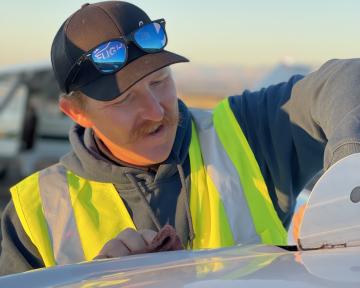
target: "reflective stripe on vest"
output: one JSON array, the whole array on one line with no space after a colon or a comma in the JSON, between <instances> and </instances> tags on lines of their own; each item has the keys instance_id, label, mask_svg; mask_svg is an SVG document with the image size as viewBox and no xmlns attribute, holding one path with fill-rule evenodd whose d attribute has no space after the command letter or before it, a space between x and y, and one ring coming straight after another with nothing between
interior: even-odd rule
<instances>
[{"instance_id":1,"label":"reflective stripe on vest","mask_svg":"<svg viewBox=\"0 0 360 288\"><path fill-rule=\"evenodd\" d=\"M257 243L260 238L263 243L282 245L286 243L286 233L273 207L264 182L254 156L227 102L223 101L214 111L213 122L211 115L207 112L193 111L194 121L189 151L191 171L190 207L194 224L195 236L193 248L215 248L228 246L238 243ZM40 253L46 266L71 263L94 259L106 242L128 227L136 228L125 206L113 184L96 182L81 178L58 164L30 176L13 187L11 191L15 207L25 231Z\"/></svg>"},{"instance_id":2,"label":"reflective stripe on vest","mask_svg":"<svg viewBox=\"0 0 360 288\"><path fill-rule=\"evenodd\" d=\"M67 181L67 173L65 167L58 165L54 165L40 172L39 177L39 188L44 214L48 225L49 233L51 236L53 253L56 263L74 263L82 261L84 259L84 255L78 230L75 222L74 211L72 207ZM56 191L56 193L52 193L52 191Z\"/></svg>"},{"instance_id":3,"label":"reflective stripe on vest","mask_svg":"<svg viewBox=\"0 0 360 288\"><path fill-rule=\"evenodd\" d=\"M246 201L243 194L239 177L236 170L226 152L223 148L217 135L214 126L211 112L193 109L192 113L195 123L197 129L193 128L192 143L189 150L191 171L191 184L201 183L200 187L194 189L197 193L190 193L190 203L191 211L198 211L200 215L192 214L194 227L196 238L194 239L193 248L203 247L212 248L231 246L237 243L259 243L260 241L256 233ZM209 215L205 215L205 209ZM198 205L197 209L193 206ZM200 205L204 205L203 209Z\"/></svg>"},{"instance_id":4,"label":"reflective stripe on vest","mask_svg":"<svg viewBox=\"0 0 360 288\"><path fill-rule=\"evenodd\" d=\"M265 244L287 245L287 232L277 214L268 192L267 187L258 164L252 151L230 107L228 100L226 99L217 106L214 111L214 124L216 132L226 152L236 169L240 178L241 184L244 190L245 195L255 227L257 235L261 238L261 242Z\"/></svg>"}]
</instances>

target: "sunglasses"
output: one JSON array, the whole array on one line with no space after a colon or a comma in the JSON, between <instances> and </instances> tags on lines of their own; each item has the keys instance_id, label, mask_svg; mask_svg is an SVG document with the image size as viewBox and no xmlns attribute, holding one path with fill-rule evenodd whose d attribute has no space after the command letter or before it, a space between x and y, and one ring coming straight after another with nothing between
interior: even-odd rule
<instances>
[{"instance_id":1,"label":"sunglasses","mask_svg":"<svg viewBox=\"0 0 360 288\"><path fill-rule=\"evenodd\" d=\"M72 84L79 72L82 64L86 61L90 61L99 72L103 74L112 74L120 70L127 63L128 55L128 43L132 42L139 48L147 53L156 53L163 50L167 43L167 37L165 29L165 19L159 19L146 24L137 29L129 34L122 37L105 41L80 56L71 68L65 80L65 87L68 93L69 87Z\"/></svg>"}]
</instances>

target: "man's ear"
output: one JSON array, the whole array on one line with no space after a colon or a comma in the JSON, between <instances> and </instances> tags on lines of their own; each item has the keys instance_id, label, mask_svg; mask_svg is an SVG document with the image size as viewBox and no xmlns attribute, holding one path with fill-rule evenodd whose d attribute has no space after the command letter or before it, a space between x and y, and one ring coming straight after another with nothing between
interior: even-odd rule
<instances>
[{"instance_id":1,"label":"man's ear","mask_svg":"<svg viewBox=\"0 0 360 288\"><path fill-rule=\"evenodd\" d=\"M60 110L73 120L75 122L85 128L90 128L94 125L91 121L83 111L83 110L78 107L72 103L72 101L66 98L62 97L61 97L59 101L59 106Z\"/></svg>"}]
</instances>

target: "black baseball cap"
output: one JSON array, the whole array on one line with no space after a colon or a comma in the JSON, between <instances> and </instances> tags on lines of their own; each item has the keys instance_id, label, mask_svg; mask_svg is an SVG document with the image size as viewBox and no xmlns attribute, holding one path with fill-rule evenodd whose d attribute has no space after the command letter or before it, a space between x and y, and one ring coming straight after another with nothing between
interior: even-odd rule
<instances>
[{"instance_id":1,"label":"black baseball cap","mask_svg":"<svg viewBox=\"0 0 360 288\"><path fill-rule=\"evenodd\" d=\"M99 72L90 61L86 61L82 64L79 72L73 81L67 85L66 79L71 69L81 55L105 41L127 35L142 25L152 21L145 12L133 4L121 1L107 1L92 4L85 4L62 24L53 41L51 49L51 60L56 79L61 89L64 93L79 90L87 96L100 101L109 101L115 99L139 81L150 74L162 68L175 63L186 62L190 62L186 58L177 54L164 50L160 52L150 54L145 52L132 43L128 43L128 60L125 66L115 73L106 75Z\"/></svg>"}]
</instances>

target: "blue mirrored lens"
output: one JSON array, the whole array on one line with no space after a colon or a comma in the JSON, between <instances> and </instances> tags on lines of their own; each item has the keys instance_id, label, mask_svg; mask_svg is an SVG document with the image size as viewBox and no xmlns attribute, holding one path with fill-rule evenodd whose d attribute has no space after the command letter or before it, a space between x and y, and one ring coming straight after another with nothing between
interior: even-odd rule
<instances>
[{"instance_id":1,"label":"blue mirrored lens","mask_svg":"<svg viewBox=\"0 0 360 288\"><path fill-rule=\"evenodd\" d=\"M126 60L127 56L127 50L124 43L115 39L114 41L110 41L103 44L97 47L91 54L92 59L98 69L105 73L111 73L115 71L120 69L124 64Z\"/></svg>"},{"instance_id":2,"label":"blue mirrored lens","mask_svg":"<svg viewBox=\"0 0 360 288\"><path fill-rule=\"evenodd\" d=\"M158 51L165 47L167 41L165 32L163 26L158 23L152 23L145 25L135 32L134 37L135 40L138 45L142 48L149 51L149 52L154 51Z\"/></svg>"}]
</instances>

